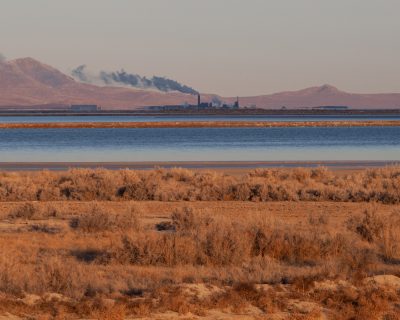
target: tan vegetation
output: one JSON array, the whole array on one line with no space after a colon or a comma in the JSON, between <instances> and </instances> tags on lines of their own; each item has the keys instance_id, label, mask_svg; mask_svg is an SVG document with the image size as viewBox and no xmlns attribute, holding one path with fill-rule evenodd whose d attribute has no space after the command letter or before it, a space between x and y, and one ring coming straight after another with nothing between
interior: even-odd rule
<instances>
[{"instance_id":1,"label":"tan vegetation","mask_svg":"<svg viewBox=\"0 0 400 320\"><path fill-rule=\"evenodd\" d=\"M64 122L42 123L0 123L0 129L27 129L50 128L202 128L206 127L221 128L255 127L359 127L382 126L392 126L390 127L400 126L400 121L396 120L380 120L358 121L349 121L301 121L291 122L255 121L190 121L168 122Z\"/></svg>"},{"instance_id":2,"label":"tan vegetation","mask_svg":"<svg viewBox=\"0 0 400 320\"><path fill-rule=\"evenodd\" d=\"M140 226L140 222L138 216L138 214L135 209L131 207L125 212L119 213L111 212L103 207L95 203L89 208L89 209L79 216L71 220L70 227L79 231L84 232L120 231L135 230L135 231L139 230Z\"/></svg>"},{"instance_id":3,"label":"tan vegetation","mask_svg":"<svg viewBox=\"0 0 400 320\"><path fill-rule=\"evenodd\" d=\"M0 201L51 201L70 200L77 201L108 200L125 200L186 201L313 201L378 202L390 204L400 203L400 167L394 166L385 168L371 169L340 175L323 167L312 169L260 169L249 171L246 175L239 177L213 172L197 172L184 169L156 169L148 171L139 171L123 170L113 171L101 169L94 170L88 169L75 169L64 172L0 172Z\"/></svg>"},{"instance_id":4,"label":"tan vegetation","mask_svg":"<svg viewBox=\"0 0 400 320\"><path fill-rule=\"evenodd\" d=\"M343 174L337 174L326 169L254 170L241 177L180 169L143 171L73 170L66 172L2 173L0 177L0 263L0 319L63 319L356 319L399 319L400 308L400 208L398 191L400 172L398 166Z\"/></svg>"},{"instance_id":5,"label":"tan vegetation","mask_svg":"<svg viewBox=\"0 0 400 320\"><path fill-rule=\"evenodd\" d=\"M261 203L231 202L197 202L191 203L145 202L22 202L2 203L0 207L0 314L6 311L21 318L29 313L31 319L84 319L167 318L187 318L232 319L320 319L324 316L328 319L398 319L400 296L400 249L398 245L400 207L396 205L370 204L364 203L354 204L319 202L289 205L286 201L270 205ZM157 228L161 224L168 228Z\"/></svg>"}]
</instances>

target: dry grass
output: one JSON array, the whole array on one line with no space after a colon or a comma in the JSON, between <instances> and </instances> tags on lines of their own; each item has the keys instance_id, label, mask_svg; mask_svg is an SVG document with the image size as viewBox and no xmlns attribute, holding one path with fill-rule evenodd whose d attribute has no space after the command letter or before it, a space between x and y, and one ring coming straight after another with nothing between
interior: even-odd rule
<instances>
[{"instance_id":1,"label":"dry grass","mask_svg":"<svg viewBox=\"0 0 400 320\"><path fill-rule=\"evenodd\" d=\"M130 316L148 316L156 312L172 311L181 314L191 313L200 316L208 314L209 310L221 310L233 314L250 312L254 308L264 314L285 313L293 319L317 319L324 307L328 311L329 319L378 319L383 315L392 320L398 311L399 293L389 288L384 290L365 284L364 279L377 274L394 274L400 276L400 256L398 250L387 251L398 243L393 239L387 240L387 234L400 235L397 212L382 215L380 206L373 205L347 218L340 229L332 229L326 216L305 214L302 228L296 229L277 222L264 215L247 212L245 216L234 219L224 214L214 214L212 207L205 213L188 206L173 210L170 215L170 229L158 232L155 224L149 224L139 204L112 210L103 203L89 203L83 212L70 212L46 203L30 203L35 208L29 218L24 215L8 223L31 223L36 229L34 233L27 231L0 233L0 289L5 310L20 314L28 310L34 314L48 313L49 319L72 318L123 319ZM329 279L333 281L347 280L350 287L341 292L314 291L314 283ZM199 283L219 289L206 295L191 295L184 285L196 287ZM20 301L28 294L38 295L42 302L30 306ZM55 208L57 215L43 216L39 224L36 215L49 207ZM47 232L54 222L66 225L62 232ZM27 202L11 208L11 212L26 212L20 208L31 208ZM298 300L315 307L303 311L294 301ZM51 302L46 302L44 297L49 293L61 294ZM373 296L375 300L369 301L368 296ZM74 221L73 228L67 228Z\"/></svg>"},{"instance_id":2,"label":"dry grass","mask_svg":"<svg viewBox=\"0 0 400 320\"><path fill-rule=\"evenodd\" d=\"M389 261L394 261L400 257L400 211L393 212L391 216L387 217L383 217L378 213L376 208L372 208L364 211L362 215L357 215L348 219L348 228L359 234L362 239L372 243L374 243L380 247L382 256Z\"/></svg>"},{"instance_id":3,"label":"dry grass","mask_svg":"<svg viewBox=\"0 0 400 320\"><path fill-rule=\"evenodd\" d=\"M60 211L56 207L49 204L42 204L36 203L24 202L16 207L8 216L8 218L13 220L17 219L28 220L36 220L45 219L53 217L60 215Z\"/></svg>"},{"instance_id":4,"label":"dry grass","mask_svg":"<svg viewBox=\"0 0 400 320\"><path fill-rule=\"evenodd\" d=\"M140 229L140 222L139 218L140 214L135 207L129 207L127 211L120 213L110 212L102 206L95 202L81 215L71 220L70 225L71 228L81 232L93 232L116 231L126 231L130 230L137 231Z\"/></svg>"},{"instance_id":5,"label":"dry grass","mask_svg":"<svg viewBox=\"0 0 400 320\"><path fill-rule=\"evenodd\" d=\"M318 201L378 202L391 204L400 203L400 168L396 166L351 173L345 176L336 174L324 168L310 169L259 169L251 171L243 177L237 177L211 172L195 172L183 169L140 171L123 170L115 171L104 170L76 169L65 172L8 173L4 172L0 174L0 201L48 201L71 200L78 201L109 200L125 200L190 201Z\"/></svg>"},{"instance_id":6,"label":"dry grass","mask_svg":"<svg viewBox=\"0 0 400 320\"><path fill-rule=\"evenodd\" d=\"M3 173L0 180L1 198L16 201L0 204L0 315L8 312L28 319L114 319L164 317L171 311L174 318L185 317L243 318L247 315L256 318L279 316L284 319L381 319L398 319L400 310L400 269L400 214L395 186L399 183L399 169L395 167L339 176L325 169L307 170L256 170L241 178L208 173L196 173L183 169L143 171L73 170L65 173L19 174ZM388 286L372 281L376 275L393 275ZM59 202L26 201L33 195L42 200L65 199ZM291 201L262 203L282 198L289 200L312 200L308 202ZM173 200L195 200L199 197L203 202L169 202ZM166 202L149 202L152 198ZM141 199L146 201L133 202L129 199ZM336 202L321 202L327 198ZM205 202L208 197L217 201ZM375 199L381 203L367 203ZM85 202L79 200L105 200Z\"/></svg>"}]
</instances>

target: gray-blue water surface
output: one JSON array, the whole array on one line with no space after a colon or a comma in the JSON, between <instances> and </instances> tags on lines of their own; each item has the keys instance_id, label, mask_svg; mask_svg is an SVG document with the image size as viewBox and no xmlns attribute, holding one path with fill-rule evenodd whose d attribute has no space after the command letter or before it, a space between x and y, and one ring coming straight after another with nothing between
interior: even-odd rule
<instances>
[{"instance_id":1,"label":"gray-blue water surface","mask_svg":"<svg viewBox=\"0 0 400 320\"><path fill-rule=\"evenodd\" d=\"M347 127L319 128L306 127L302 128L157 128L135 129L0 129L0 162L51 162L88 161L92 162L123 161L280 161L327 160L400 160L400 127Z\"/></svg>"},{"instance_id":2,"label":"gray-blue water surface","mask_svg":"<svg viewBox=\"0 0 400 320\"><path fill-rule=\"evenodd\" d=\"M130 115L110 115L98 116L94 115L78 116L0 116L0 123L39 123L62 122L148 122L171 121L175 122L184 121L336 121L340 120L344 121L348 120L355 121L378 120L400 120L400 115L370 115L367 114L363 115L236 115L238 116L230 115L168 115L160 116L154 115L150 116Z\"/></svg>"}]
</instances>

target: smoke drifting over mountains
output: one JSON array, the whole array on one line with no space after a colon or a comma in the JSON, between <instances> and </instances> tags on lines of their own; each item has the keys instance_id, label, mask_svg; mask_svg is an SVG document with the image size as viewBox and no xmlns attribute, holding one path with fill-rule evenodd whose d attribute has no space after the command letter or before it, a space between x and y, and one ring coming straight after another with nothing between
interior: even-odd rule
<instances>
[{"instance_id":1,"label":"smoke drifting over mountains","mask_svg":"<svg viewBox=\"0 0 400 320\"><path fill-rule=\"evenodd\" d=\"M79 66L73 70L72 69L71 75L76 79L82 82L91 82L87 76L85 72L86 65L81 65Z\"/></svg>"},{"instance_id":2,"label":"smoke drifting over mountains","mask_svg":"<svg viewBox=\"0 0 400 320\"><path fill-rule=\"evenodd\" d=\"M86 65L81 65L71 71L71 75L79 81L89 83L98 83L106 85L121 85L144 89L156 89L165 92L176 91L187 94L197 94L198 92L194 89L188 86L182 84L174 80L163 77L155 76L148 78L135 74L128 73L122 69L121 71L110 72L102 71L97 75L91 75L86 69Z\"/></svg>"},{"instance_id":3,"label":"smoke drifting over mountains","mask_svg":"<svg viewBox=\"0 0 400 320\"><path fill-rule=\"evenodd\" d=\"M196 97L175 90L176 81L168 82L167 79L154 77L150 79L121 71L112 73L108 72L101 74L91 72L83 65L73 71L73 76L83 82L76 81L55 68L29 57L5 61L3 56L0 65L0 106L22 106L88 104L95 104L100 105L106 109L132 109L153 106L180 105L188 103L193 105L197 101ZM352 109L399 109L400 103L400 93L378 94L359 94L345 92L328 85L324 85L296 91L289 91L259 96L241 97L240 101L242 105L247 106L255 105L259 108L280 109L284 106L288 109L307 109L323 106L346 106ZM211 102L215 106L232 103L237 99L233 97L222 97L215 95L203 94L204 101ZM148 90L144 92L140 90L130 90L134 87L148 87L171 91L166 93L159 90ZM120 87L105 86L105 80ZM183 85L177 88L182 91ZM88 86L84 82L94 84Z\"/></svg>"},{"instance_id":4,"label":"smoke drifting over mountains","mask_svg":"<svg viewBox=\"0 0 400 320\"><path fill-rule=\"evenodd\" d=\"M0 64L2 64L6 62L6 58L1 52L0 54Z\"/></svg>"}]
</instances>

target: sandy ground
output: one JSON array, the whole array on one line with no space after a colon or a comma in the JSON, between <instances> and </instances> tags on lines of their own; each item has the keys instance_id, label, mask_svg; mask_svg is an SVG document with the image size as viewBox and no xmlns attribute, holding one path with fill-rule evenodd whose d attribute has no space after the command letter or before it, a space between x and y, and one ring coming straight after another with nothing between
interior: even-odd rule
<instances>
[{"instance_id":1,"label":"sandy ground","mask_svg":"<svg viewBox=\"0 0 400 320\"><path fill-rule=\"evenodd\" d=\"M196 210L200 214L214 214L223 215L233 219L239 217L243 219L247 216L259 215L265 218L268 222L284 226L289 226L299 230L308 225L308 219L322 216L329 220L329 227L333 230L342 228L348 217L355 213L362 213L364 210L373 206L382 214L390 214L394 212L400 212L400 205L391 205L360 203L338 202L265 202L233 201L214 201L180 202L136 201L107 201L98 203L111 210L118 211L123 210L133 205L139 207L142 214L143 222L150 228L154 228L159 222L169 221L172 213L177 209L186 207L190 207ZM62 207L66 212L83 212L93 202L78 201L80 202L68 201L40 203L44 204L52 204L58 207ZM29 223L36 224L41 221L22 221L10 223L3 220L0 224L0 232L22 230L29 227ZM0 205L0 219L5 219L7 215L21 204L18 202L2 202ZM61 226L68 222L61 220L54 220L53 223Z\"/></svg>"}]
</instances>

